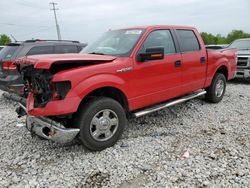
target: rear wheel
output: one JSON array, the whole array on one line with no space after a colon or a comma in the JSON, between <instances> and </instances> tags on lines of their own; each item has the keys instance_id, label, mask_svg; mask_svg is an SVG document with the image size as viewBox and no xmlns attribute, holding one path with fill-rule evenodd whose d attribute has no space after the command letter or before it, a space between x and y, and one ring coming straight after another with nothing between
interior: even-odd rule
<instances>
[{"instance_id":1,"label":"rear wheel","mask_svg":"<svg viewBox=\"0 0 250 188\"><path fill-rule=\"evenodd\" d=\"M75 121L76 125L80 128L80 132L79 137L83 145L89 149L95 151L102 150L106 148L114 145L120 137L122 133L127 122L126 115L124 110L120 104L116 101L110 98L102 97L92 99L87 102L81 106L79 110L75 116Z\"/></svg>"},{"instance_id":2,"label":"rear wheel","mask_svg":"<svg viewBox=\"0 0 250 188\"><path fill-rule=\"evenodd\" d=\"M226 79L224 75L220 73L216 73L216 74L213 79L211 86L206 89L207 93L205 96L205 99L209 102L213 103L217 103L221 101L223 97L226 90Z\"/></svg>"}]
</instances>

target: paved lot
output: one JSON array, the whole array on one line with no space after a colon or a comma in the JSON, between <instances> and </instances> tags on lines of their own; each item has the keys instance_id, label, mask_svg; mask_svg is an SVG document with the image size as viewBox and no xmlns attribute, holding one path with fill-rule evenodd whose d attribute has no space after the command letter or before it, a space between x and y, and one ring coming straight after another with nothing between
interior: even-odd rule
<instances>
[{"instance_id":1,"label":"paved lot","mask_svg":"<svg viewBox=\"0 0 250 188\"><path fill-rule=\"evenodd\" d=\"M23 127L15 126L24 119L18 120L14 111L16 104L1 97L0 102L0 117L1 121L0 132L0 187L106 187L172 187L176 186L201 187L211 186L228 187L250 187L250 83L230 82L223 100L220 104L209 104L200 99L196 99L152 114L141 118L131 120L121 140L113 147L100 152L89 152L84 150L82 146L77 144L69 145L62 145L43 140L36 137L32 138L29 132ZM190 154L183 161L180 156Z\"/></svg>"}]
</instances>

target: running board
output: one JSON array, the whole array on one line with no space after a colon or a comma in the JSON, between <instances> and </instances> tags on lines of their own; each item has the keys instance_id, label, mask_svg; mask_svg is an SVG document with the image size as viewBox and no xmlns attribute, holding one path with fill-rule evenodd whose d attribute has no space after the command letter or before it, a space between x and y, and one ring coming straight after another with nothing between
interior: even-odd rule
<instances>
[{"instance_id":1,"label":"running board","mask_svg":"<svg viewBox=\"0 0 250 188\"><path fill-rule=\"evenodd\" d=\"M204 90L200 90L198 91L197 91L188 95L185 95L185 96L169 102L162 104L161 104L151 107L144 109L141 111L135 112L134 115L136 117L140 117L147 114L163 109L180 103L184 102L189 100L206 94L206 91Z\"/></svg>"}]
</instances>

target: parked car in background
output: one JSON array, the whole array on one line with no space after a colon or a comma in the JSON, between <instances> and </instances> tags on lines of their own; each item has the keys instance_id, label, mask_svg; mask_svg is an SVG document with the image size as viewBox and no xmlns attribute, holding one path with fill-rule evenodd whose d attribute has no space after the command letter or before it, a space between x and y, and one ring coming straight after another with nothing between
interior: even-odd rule
<instances>
[{"instance_id":1,"label":"parked car in background","mask_svg":"<svg viewBox=\"0 0 250 188\"><path fill-rule=\"evenodd\" d=\"M74 53L78 53L87 45L76 41L68 41L60 40L62 41L52 40L29 40L22 42L10 43L0 51L0 89L5 91L12 92L22 95L23 93L23 81L21 77L16 68L15 61L16 59L21 57L42 54L57 54Z\"/></svg>"},{"instance_id":2,"label":"parked car in background","mask_svg":"<svg viewBox=\"0 0 250 188\"><path fill-rule=\"evenodd\" d=\"M0 52L4 47L6 46L0 46Z\"/></svg>"},{"instance_id":3,"label":"parked car in background","mask_svg":"<svg viewBox=\"0 0 250 188\"><path fill-rule=\"evenodd\" d=\"M228 44L213 44L211 45L206 45L206 49L221 49L229 47L228 46Z\"/></svg>"},{"instance_id":4,"label":"parked car in background","mask_svg":"<svg viewBox=\"0 0 250 188\"><path fill-rule=\"evenodd\" d=\"M236 40L229 45L229 48L234 48L238 49L237 56L237 67L236 78L243 78L249 80L250 80L250 38L246 38L244 39L240 39Z\"/></svg>"},{"instance_id":5,"label":"parked car in background","mask_svg":"<svg viewBox=\"0 0 250 188\"><path fill-rule=\"evenodd\" d=\"M17 66L23 77L28 95L26 109L25 104L21 106L27 114L27 129L41 137L51 140L65 143L71 141L77 136L85 147L91 150L101 150L114 144L120 137L126 125L128 117L139 117L170 106L204 95L206 100L213 103L221 101L226 90L226 81L234 77L236 69L236 49L207 50L198 31L194 27L178 26L149 26L147 27L138 27L115 30L107 32L98 40L84 49L81 54L47 55L22 58L17 61ZM20 109L16 109L20 116L24 113Z\"/></svg>"}]
</instances>

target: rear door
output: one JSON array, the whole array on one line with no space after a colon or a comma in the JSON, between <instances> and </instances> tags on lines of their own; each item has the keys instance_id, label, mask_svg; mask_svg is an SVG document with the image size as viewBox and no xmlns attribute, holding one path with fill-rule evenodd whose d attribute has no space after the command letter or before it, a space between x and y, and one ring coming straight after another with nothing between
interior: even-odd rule
<instances>
[{"instance_id":1,"label":"rear door","mask_svg":"<svg viewBox=\"0 0 250 188\"><path fill-rule=\"evenodd\" d=\"M167 29L155 30L149 33L147 37L140 48L139 52L137 54L144 52L148 48L160 47L164 47L164 52L165 54L164 59L158 60L151 60L144 62L140 62L135 60L134 66L133 79L131 82L131 92L133 92L135 98L132 102L136 109L137 108L143 107L172 98L181 94L181 68L175 65L177 61L178 63L181 59L181 54L177 52L171 31Z\"/></svg>"},{"instance_id":2,"label":"rear door","mask_svg":"<svg viewBox=\"0 0 250 188\"><path fill-rule=\"evenodd\" d=\"M204 87L206 76L206 66L207 68L206 61L207 63L206 56L206 50L204 49L204 45L201 45L197 36L196 30L181 29L177 29L176 32L179 43L182 58L181 63L182 72L182 76L183 92L186 93L200 89Z\"/></svg>"}]
</instances>

